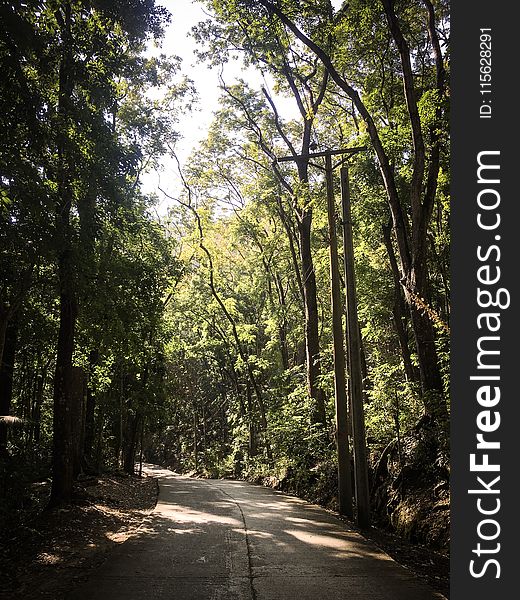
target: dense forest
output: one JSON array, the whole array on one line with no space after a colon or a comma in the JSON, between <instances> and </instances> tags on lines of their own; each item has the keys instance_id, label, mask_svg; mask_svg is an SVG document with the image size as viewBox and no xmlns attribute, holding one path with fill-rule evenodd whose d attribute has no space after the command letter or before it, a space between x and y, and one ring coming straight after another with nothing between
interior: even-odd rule
<instances>
[{"instance_id":1,"label":"dense forest","mask_svg":"<svg viewBox=\"0 0 520 600\"><path fill-rule=\"evenodd\" d=\"M72 503L76 479L114 468L133 474L142 458L180 472L212 477L246 478L296 493L332 508L338 509L338 449L351 472L358 513L363 460L370 492L372 522L393 529L410 538L445 549L449 538L449 98L449 14L446 0L352 0L336 10L329 0L204 0L208 18L193 28L201 59L217 70L237 57L260 75L265 85L221 77L220 106L203 142L184 161L179 159L175 144L196 118L196 92L179 58L148 53L150 45L160 43L176 10L174 1L163 8L151 0L14 0L0 3L0 358L0 526L31 506L35 483L47 482L44 511ZM160 189L151 194L143 192L143 174L159 167L166 156L181 183L177 193ZM354 251L342 243L345 218L340 202L348 187ZM356 293L355 328L346 314L345 287ZM361 371L361 414L353 403L356 364ZM348 417L346 428L337 419L342 406ZM331 272L340 278L331 296ZM167 214L156 208L167 197ZM279 104L294 106L291 118ZM351 257L356 278L346 268Z\"/></svg>"}]
</instances>

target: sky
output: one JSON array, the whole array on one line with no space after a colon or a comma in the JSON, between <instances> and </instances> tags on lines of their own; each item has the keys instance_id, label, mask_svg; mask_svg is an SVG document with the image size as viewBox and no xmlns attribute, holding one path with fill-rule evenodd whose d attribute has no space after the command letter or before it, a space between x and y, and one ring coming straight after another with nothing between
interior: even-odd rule
<instances>
[{"instance_id":1,"label":"sky","mask_svg":"<svg viewBox=\"0 0 520 600\"><path fill-rule=\"evenodd\" d=\"M176 143L176 152L182 165L200 141L205 138L214 113L218 108L218 99L220 95L218 69L211 69L203 63L199 63L195 54L196 42L189 34L192 27L208 17L202 4L194 0L164 0L160 3L169 10L172 15L171 22L167 29L160 49L148 48L149 55L161 53L179 56L182 60L181 71L193 80L199 99L198 103L192 112L182 116L178 128L182 138ZM159 216L164 215L171 201L158 190L159 186L175 198L182 188L175 161L165 156L162 170L145 173L142 177L142 188L145 193L157 192L160 201L156 209ZM265 81L259 73L252 69L245 70L241 61L231 61L224 66L223 77L226 84L231 84L240 77L258 90L263 84L272 92L269 80ZM282 99L273 94L282 117L289 117L296 114L296 107L289 99ZM342 0L332 0L335 8L342 4Z\"/></svg>"}]
</instances>

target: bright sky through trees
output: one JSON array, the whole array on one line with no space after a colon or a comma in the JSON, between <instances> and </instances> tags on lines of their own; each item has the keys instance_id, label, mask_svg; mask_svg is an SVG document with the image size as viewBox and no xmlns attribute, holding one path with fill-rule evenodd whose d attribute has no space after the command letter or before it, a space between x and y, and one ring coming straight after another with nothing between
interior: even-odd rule
<instances>
[{"instance_id":1,"label":"bright sky through trees","mask_svg":"<svg viewBox=\"0 0 520 600\"><path fill-rule=\"evenodd\" d=\"M187 114L180 124L179 131L182 138L178 141L175 149L181 165L200 141L205 138L214 112L218 109L221 92L219 88L219 72L198 61L195 53L196 43L190 33L193 26L209 17L201 3L196 0L164 0L163 4L172 14L172 20L165 33L161 48L150 47L149 52L152 55L163 53L169 56L176 55L182 59L182 71L193 80L198 97L198 101L192 112ZM278 109L281 115L287 118L299 115L294 100L277 97L272 90L272 81L269 76L264 77L253 68L246 68L238 57L224 66L222 76L226 84L230 84L240 77L257 89L262 85L266 86L276 100ZM174 197L179 193L181 183L177 171L177 165L171 157L164 157L163 168L160 172L153 170L142 176L143 190L148 193L155 192L159 195L160 201L156 211L161 215L165 213L170 201L158 190L159 186ZM333 0L332 4L336 10L341 6L343 0Z\"/></svg>"}]
</instances>

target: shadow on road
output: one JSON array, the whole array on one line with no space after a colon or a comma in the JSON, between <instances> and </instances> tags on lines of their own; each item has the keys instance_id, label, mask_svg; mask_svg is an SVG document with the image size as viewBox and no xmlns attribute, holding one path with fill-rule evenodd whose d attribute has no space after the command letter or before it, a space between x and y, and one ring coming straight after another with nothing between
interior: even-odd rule
<instances>
[{"instance_id":1,"label":"shadow on road","mask_svg":"<svg viewBox=\"0 0 520 600\"><path fill-rule=\"evenodd\" d=\"M195 600L213 599L234 600L345 600L430 600L442 598L356 532L345 528L345 524L328 512L304 501L269 489L237 481L192 479L150 466L147 472L160 478L160 495L155 511L145 521L134 537L123 545L91 579L72 596L71 600L89 600L93 597L110 600L156 599Z\"/></svg>"}]
</instances>

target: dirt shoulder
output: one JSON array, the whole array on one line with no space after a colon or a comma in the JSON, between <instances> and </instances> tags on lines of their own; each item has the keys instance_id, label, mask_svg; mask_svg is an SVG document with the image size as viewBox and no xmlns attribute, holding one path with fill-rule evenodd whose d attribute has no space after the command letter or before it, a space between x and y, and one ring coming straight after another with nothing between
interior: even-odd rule
<instances>
[{"instance_id":1,"label":"dirt shoulder","mask_svg":"<svg viewBox=\"0 0 520 600\"><path fill-rule=\"evenodd\" d=\"M38 599L59 600L106 558L108 552L134 534L145 518L154 509L157 499L158 487L157 480L152 477L131 477L118 472L97 477L86 478L76 484L73 505L67 508L38 513L31 518L22 519L21 523L4 533L0 542L0 597L29 600ZM41 495L46 496L46 491L42 488Z\"/></svg>"},{"instance_id":2,"label":"dirt shoulder","mask_svg":"<svg viewBox=\"0 0 520 600\"><path fill-rule=\"evenodd\" d=\"M449 599L450 595L450 558L448 554L435 551L427 547L409 542L395 534L372 526L369 530L358 530L352 523L341 517L350 527L356 530L390 556L397 562L408 569L417 577L423 580L435 590Z\"/></svg>"}]
</instances>

